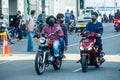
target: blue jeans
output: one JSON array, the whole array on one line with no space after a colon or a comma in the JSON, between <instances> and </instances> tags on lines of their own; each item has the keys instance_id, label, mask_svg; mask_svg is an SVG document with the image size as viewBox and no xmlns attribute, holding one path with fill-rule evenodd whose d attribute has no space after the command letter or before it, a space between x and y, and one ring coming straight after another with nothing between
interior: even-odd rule
<instances>
[{"instance_id":1,"label":"blue jeans","mask_svg":"<svg viewBox=\"0 0 120 80\"><path fill-rule=\"evenodd\" d=\"M54 56L57 57L59 56L59 51L60 41L58 40L56 40L52 42L53 52L54 50Z\"/></svg>"},{"instance_id":2,"label":"blue jeans","mask_svg":"<svg viewBox=\"0 0 120 80\"><path fill-rule=\"evenodd\" d=\"M62 54L64 54L64 48L65 44L63 43L65 43L63 38L60 38L61 50Z\"/></svg>"},{"instance_id":3,"label":"blue jeans","mask_svg":"<svg viewBox=\"0 0 120 80\"><path fill-rule=\"evenodd\" d=\"M7 26L5 29L9 42L13 41L12 40L12 39L8 31L8 30Z\"/></svg>"},{"instance_id":4,"label":"blue jeans","mask_svg":"<svg viewBox=\"0 0 120 80\"><path fill-rule=\"evenodd\" d=\"M27 50L29 51L33 51L34 50L33 41L33 31L29 31L31 32L28 32L28 46Z\"/></svg>"}]
</instances>

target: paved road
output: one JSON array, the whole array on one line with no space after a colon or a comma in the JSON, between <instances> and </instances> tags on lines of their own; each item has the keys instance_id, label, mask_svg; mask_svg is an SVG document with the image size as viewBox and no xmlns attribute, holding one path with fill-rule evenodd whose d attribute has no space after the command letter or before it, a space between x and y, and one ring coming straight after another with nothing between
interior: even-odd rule
<instances>
[{"instance_id":1,"label":"paved road","mask_svg":"<svg viewBox=\"0 0 120 80\"><path fill-rule=\"evenodd\" d=\"M34 68L34 61L35 53L30 53L26 52L27 41L25 38L24 40L20 42L16 42L14 45L10 45L12 56L8 57L0 57L0 80L89 80L87 79L92 80L120 80L120 71L118 71L120 68L120 47L119 49L120 41L120 32L115 32L112 26L114 24L104 24L104 32L105 32L103 36L103 47L106 54L105 59L106 57L106 61L100 68L96 69L95 67L89 67L89 69L87 73L83 73L81 70L81 65L74 62L78 59L79 59L79 47L78 49L79 44L78 43L81 38L82 37L75 36L78 34L75 34L69 35L69 48L67 52L66 50L66 55L67 57L63 62L61 70L57 71L54 70L52 66L50 66L48 67L43 75L37 75ZM35 44L36 50L38 44Z\"/></svg>"}]
</instances>

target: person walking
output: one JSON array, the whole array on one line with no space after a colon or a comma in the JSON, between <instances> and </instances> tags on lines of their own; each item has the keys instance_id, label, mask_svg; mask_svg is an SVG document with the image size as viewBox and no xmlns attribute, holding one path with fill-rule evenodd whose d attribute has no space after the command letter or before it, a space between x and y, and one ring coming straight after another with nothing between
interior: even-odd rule
<instances>
[{"instance_id":1,"label":"person walking","mask_svg":"<svg viewBox=\"0 0 120 80\"><path fill-rule=\"evenodd\" d=\"M21 40L22 40L22 34L21 30L22 24L22 20L21 11L17 11L17 15L16 26L18 30L18 39Z\"/></svg>"},{"instance_id":2,"label":"person walking","mask_svg":"<svg viewBox=\"0 0 120 80\"><path fill-rule=\"evenodd\" d=\"M34 48L33 38L34 32L33 33L35 22L34 18L35 14L35 10L31 10L31 15L29 15L26 21L26 29L28 33L28 44L27 51L30 52L34 52L35 51Z\"/></svg>"}]
</instances>

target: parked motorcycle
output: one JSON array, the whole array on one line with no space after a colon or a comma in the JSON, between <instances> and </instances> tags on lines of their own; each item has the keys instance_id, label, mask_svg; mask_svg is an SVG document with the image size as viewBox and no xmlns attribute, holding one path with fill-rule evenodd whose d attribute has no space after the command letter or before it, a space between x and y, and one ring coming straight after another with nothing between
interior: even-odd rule
<instances>
[{"instance_id":1,"label":"parked motorcycle","mask_svg":"<svg viewBox=\"0 0 120 80\"><path fill-rule=\"evenodd\" d=\"M59 45L59 64L58 64L56 59L57 59L54 55L54 53L51 42L50 38L52 35L53 37L55 33L56 34L57 31L54 31L56 32L49 35L43 34L41 34L41 37L39 39L39 44L38 53L36 54L35 61L35 69L38 75L39 73L39 75L43 74L44 70L45 72L45 67L48 67L50 63L52 66L53 64L53 68L56 70L59 70L61 68L62 62L61 45L60 47Z\"/></svg>"},{"instance_id":2,"label":"parked motorcycle","mask_svg":"<svg viewBox=\"0 0 120 80\"><path fill-rule=\"evenodd\" d=\"M90 66L95 66L97 69L100 65L97 64L96 58L97 58L98 47L99 46L95 45L96 39L95 39L97 34L93 32L91 33L87 32L85 33L81 33L82 38L80 42L80 46L81 58L80 62L81 62L82 71L85 72L87 71L89 65ZM99 61L101 65L104 61L103 57L104 55L104 53L103 51L100 55L99 60Z\"/></svg>"},{"instance_id":3,"label":"parked motorcycle","mask_svg":"<svg viewBox=\"0 0 120 80\"><path fill-rule=\"evenodd\" d=\"M118 19L114 19L114 27L117 33L120 29L120 20Z\"/></svg>"},{"instance_id":4,"label":"parked motorcycle","mask_svg":"<svg viewBox=\"0 0 120 80\"><path fill-rule=\"evenodd\" d=\"M44 26L44 23L42 22L37 21L35 25L34 33L34 37L39 37L40 34Z\"/></svg>"}]
</instances>

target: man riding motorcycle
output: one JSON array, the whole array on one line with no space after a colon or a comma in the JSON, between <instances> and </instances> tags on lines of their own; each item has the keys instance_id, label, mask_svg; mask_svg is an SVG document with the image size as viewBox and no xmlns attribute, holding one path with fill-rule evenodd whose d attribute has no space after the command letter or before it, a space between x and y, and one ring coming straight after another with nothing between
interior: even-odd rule
<instances>
[{"instance_id":1,"label":"man riding motorcycle","mask_svg":"<svg viewBox=\"0 0 120 80\"><path fill-rule=\"evenodd\" d=\"M90 22L88 23L83 31L84 32L89 31L90 33L93 32L97 33L96 44L97 46L98 44L98 51L96 60L98 65L100 65L100 63L98 59L98 57L99 57L102 50L103 50L102 47L102 41L101 37L103 33L103 27L102 23L97 21L98 15L96 12L93 12L91 16L92 22ZM77 63L81 61L79 60L78 60Z\"/></svg>"},{"instance_id":2,"label":"man riding motorcycle","mask_svg":"<svg viewBox=\"0 0 120 80\"><path fill-rule=\"evenodd\" d=\"M64 36L63 32L60 26L61 25L56 24L56 20L54 16L50 16L46 19L46 23L47 23L43 29L42 32L42 34L48 34L49 35L55 32L58 27L59 27L59 31L57 33L50 37L52 46L53 47L54 55L56 58L58 65L59 63L60 62L58 58L59 58L59 49L60 43L59 39Z\"/></svg>"}]
</instances>

